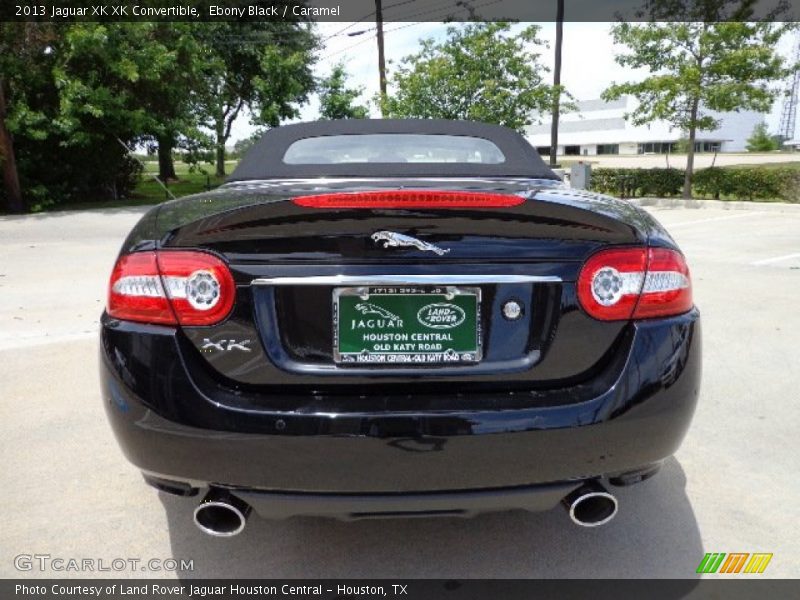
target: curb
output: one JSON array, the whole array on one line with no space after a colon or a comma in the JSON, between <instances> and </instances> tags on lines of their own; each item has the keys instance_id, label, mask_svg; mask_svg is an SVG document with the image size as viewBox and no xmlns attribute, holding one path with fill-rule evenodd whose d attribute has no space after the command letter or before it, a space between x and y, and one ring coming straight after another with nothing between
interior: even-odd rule
<instances>
[{"instance_id":1,"label":"curb","mask_svg":"<svg viewBox=\"0 0 800 600\"><path fill-rule=\"evenodd\" d=\"M672 209L682 208L699 209L712 208L728 210L739 210L783 212L800 212L800 203L769 202L733 201L709 200L699 200L695 199L689 200L674 198L634 198L625 200L632 204L643 207L674 208Z\"/></svg>"}]
</instances>

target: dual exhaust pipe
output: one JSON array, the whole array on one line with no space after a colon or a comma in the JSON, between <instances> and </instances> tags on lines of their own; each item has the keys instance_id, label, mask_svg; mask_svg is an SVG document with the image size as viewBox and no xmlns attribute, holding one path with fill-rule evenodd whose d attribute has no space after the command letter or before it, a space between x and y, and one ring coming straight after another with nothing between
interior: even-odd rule
<instances>
[{"instance_id":1,"label":"dual exhaust pipe","mask_svg":"<svg viewBox=\"0 0 800 600\"><path fill-rule=\"evenodd\" d=\"M196 526L205 533L217 537L234 537L244 530L248 518L253 508L242 500L224 490L212 488L201 501L194 511L194 521Z\"/></svg>"},{"instance_id":2,"label":"dual exhaust pipe","mask_svg":"<svg viewBox=\"0 0 800 600\"><path fill-rule=\"evenodd\" d=\"M588 481L562 499L562 505L568 512L571 520L576 524L583 527L595 527L603 525L611 521L618 512L618 503L616 497L609 492L599 483L595 481Z\"/></svg>"},{"instance_id":3,"label":"dual exhaust pipe","mask_svg":"<svg viewBox=\"0 0 800 600\"><path fill-rule=\"evenodd\" d=\"M212 488L194 510L194 521L197 527L206 534L218 537L233 537L243 531L252 509L250 505L225 490ZM618 503L615 497L596 481L587 481L564 498L561 503L574 523L583 527L595 527L603 525L612 520L618 511Z\"/></svg>"}]
</instances>

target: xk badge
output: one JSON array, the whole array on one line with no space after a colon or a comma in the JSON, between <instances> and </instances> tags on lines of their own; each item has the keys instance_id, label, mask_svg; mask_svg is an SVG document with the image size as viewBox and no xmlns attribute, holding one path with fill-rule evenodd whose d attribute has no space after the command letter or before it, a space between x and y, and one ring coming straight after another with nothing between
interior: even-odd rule
<instances>
[{"instance_id":1,"label":"xk badge","mask_svg":"<svg viewBox=\"0 0 800 600\"><path fill-rule=\"evenodd\" d=\"M251 348L248 347L250 343L249 339L242 340L240 341L223 339L218 341L212 341L208 338L204 338L201 350L205 352L218 351L228 351L237 350L245 352L252 352Z\"/></svg>"}]
</instances>

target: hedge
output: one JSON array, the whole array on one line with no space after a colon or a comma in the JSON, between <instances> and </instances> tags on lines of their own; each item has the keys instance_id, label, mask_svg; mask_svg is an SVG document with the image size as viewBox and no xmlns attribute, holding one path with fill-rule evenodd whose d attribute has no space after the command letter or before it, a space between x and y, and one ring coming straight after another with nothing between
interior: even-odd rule
<instances>
[{"instance_id":1,"label":"hedge","mask_svg":"<svg viewBox=\"0 0 800 600\"><path fill-rule=\"evenodd\" d=\"M800 173L796 169L786 168L736 167L734 168L710 168L699 171L695 176L693 183L693 187L699 194L717 199L724 198L731 198L753 200L780 199L792 202L800 202Z\"/></svg>"},{"instance_id":2,"label":"hedge","mask_svg":"<svg viewBox=\"0 0 800 600\"><path fill-rule=\"evenodd\" d=\"M627 197L648 196L672 196L680 193L683 184L684 172L678 169L671 168L667 169L659 168L650 169L620 168L616 169L606 168L599 168L592 171L591 176L591 185L592 189L599 192Z\"/></svg>"},{"instance_id":3,"label":"hedge","mask_svg":"<svg viewBox=\"0 0 800 600\"><path fill-rule=\"evenodd\" d=\"M698 197L705 197L717 199L748 200L781 200L789 202L800 202L800 170L791 168L769 168L754 166L748 167L714 167L698 170L694 173L693 184L693 196ZM598 168L591 172L591 189L603 193L626 197L652 196L665 197L681 195L685 171L672 168L635 169L627 168Z\"/></svg>"}]
</instances>

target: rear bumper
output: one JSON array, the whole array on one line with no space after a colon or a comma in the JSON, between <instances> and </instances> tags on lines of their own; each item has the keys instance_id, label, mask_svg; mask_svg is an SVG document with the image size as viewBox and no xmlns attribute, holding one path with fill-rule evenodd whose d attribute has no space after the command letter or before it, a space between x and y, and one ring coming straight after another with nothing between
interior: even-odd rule
<instances>
[{"instance_id":1,"label":"rear bumper","mask_svg":"<svg viewBox=\"0 0 800 600\"><path fill-rule=\"evenodd\" d=\"M562 499L579 486L580 482L502 489L423 493L385 494L335 494L267 492L251 490L233 490L233 494L248 503L256 513L262 516L279 519L300 516L330 517L345 520L386 518L435 517L469 517L482 513L516 509L536 512L549 510L558 505Z\"/></svg>"},{"instance_id":2,"label":"rear bumper","mask_svg":"<svg viewBox=\"0 0 800 600\"><path fill-rule=\"evenodd\" d=\"M481 392L481 403L462 393L455 399L437 393L429 411L396 409L398 396L371 396L372 405L392 408L378 411L347 410L347 397L329 402L340 409L325 412L326 398L310 393L306 402L276 392L257 405L247 391L231 392L238 402L229 401L219 384L199 380L181 352L179 334L169 328L102 320L101 381L106 412L124 454L147 475L188 483L190 487L216 486L230 488L263 515L286 516L297 514L341 514L470 513L501 508L548 509L585 479L624 474L644 469L674 454L687 430L697 402L701 371L699 314L693 311L679 317L634 323L629 351L608 369L615 376L591 397L566 388L557 403L537 392ZM452 409L461 397L464 406L483 406L467 410ZM365 399L353 397L354 408Z\"/></svg>"}]
</instances>

